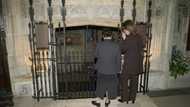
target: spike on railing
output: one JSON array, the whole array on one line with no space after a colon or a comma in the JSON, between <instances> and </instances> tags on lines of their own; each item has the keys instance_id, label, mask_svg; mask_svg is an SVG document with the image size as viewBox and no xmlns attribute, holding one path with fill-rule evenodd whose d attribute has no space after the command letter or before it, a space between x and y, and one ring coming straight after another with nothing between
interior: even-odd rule
<instances>
[{"instance_id":1,"label":"spike on railing","mask_svg":"<svg viewBox=\"0 0 190 107\"><path fill-rule=\"evenodd\" d=\"M133 22L136 22L136 0L133 0L133 9L132 14Z\"/></svg>"},{"instance_id":2,"label":"spike on railing","mask_svg":"<svg viewBox=\"0 0 190 107\"><path fill-rule=\"evenodd\" d=\"M33 4L33 0L29 0L30 7L29 8L29 13L31 22L33 22L34 18L34 11Z\"/></svg>"},{"instance_id":3,"label":"spike on railing","mask_svg":"<svg viewBox=\"0 0 190 107\"><path fill-rule=\"evenodd\" d=\"M65 0L62 0L62 6L65 7Z\"/></svg>"},{"instance_id":4,"label":"spike on railing","mask_svg":"<svg viewBox=\"0 0 190 107\"><path fill-rule=\"evenodd\" d=\"M124 0L121 0L121 4L120 13L120 23L122 23L124 19Z\"/></svg>"},{"instance_id":5,"label":"spike on railing","mask_svg":"<svg viewBox=\"0 0 190 107\"><path fill-rule=\"evenodd\" d=\"M124 5L124 0L121 0L121 6L123 9Z\"/></svg>"},{"instance_id":6,"label":"spike on railing","mask_svg":"<svg viewBox=\"0 0 190 107\"><path fill-rule=\"evenodd\" d=\"M30 6L34 5L33 4L33 0L29 0Z\"/></svg>"},{"instance_id":7,"label":"spike on railing","mask_svg":"<svg viewBox=\"0 0 190 107\"><path fill-rule=\"evenodd\" d=\"M48 0L48 4L50 8L52 5L52 0Z\"/></svg>"},{"instance_id":8,"label":"spike on railing","mask_svg":"<svg viewBox=\"0 0 190 107\"><path fill-rule=\"evenodd\" d=\"M62 0L62 6L61 11L62 19L65 27L65 22L66 18L65 20L66 14L66 9L65 4L65 0Z\"/></svg>"},{"instance_id":9,"label":"spike on railing","mask_svg":"<svg viewBox=\"0 0 190 107\"><path fill-rule=\"evenodd\" d=\"M52 5L52 0L48 0L48 6L49 4L48 11L48 15L50 23L52 23L53 10Z\"/></svg>"},{"instance_id":10,"label":"spike on railing","mask_svg":"<svg viewBox=\"0 0 190 107\"><path fill-rule=\"evenodd\" d=\"M148 23L150 23L152 14L152 2L153 1L149 0L148 7L147 15L148 19L148 21L147 19Z\"/></svg>"}]
</instances>

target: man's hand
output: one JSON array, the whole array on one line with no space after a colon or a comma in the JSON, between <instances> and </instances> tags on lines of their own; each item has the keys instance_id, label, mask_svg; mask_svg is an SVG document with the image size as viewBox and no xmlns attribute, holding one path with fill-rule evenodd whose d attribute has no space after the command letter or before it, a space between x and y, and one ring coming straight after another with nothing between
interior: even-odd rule
<instances>
[{"instance_id":1,"label":"man's hand","mask_svg":"<svg viewBox=\"0 0 190 107\"><path fill-rule=\"evenodd\" d=\"M130 35L130 31L126 29L122 31L122 39L125 40L126 38L126 36Z\"/></svg>"},{"instance_id":2,"label":"man's hand","mask_svg":"<svg viewBox=\"0 0 190 107\"><path fill-rule=\"evenodd\" d=\"M117 73L117 77L120 78L121 78L122 73L121 75L121 73Z\"/></svg>"},{"instance_id":3,"label":"man's hand","mask_svg":"<svg viewBox=\"0 0 190 107\"><path fill-rule=\"evenodd\" d=\"M125 40L126 39L126 35L123 31L122 33L122 39Z\"/></svg>"}]
</instances>

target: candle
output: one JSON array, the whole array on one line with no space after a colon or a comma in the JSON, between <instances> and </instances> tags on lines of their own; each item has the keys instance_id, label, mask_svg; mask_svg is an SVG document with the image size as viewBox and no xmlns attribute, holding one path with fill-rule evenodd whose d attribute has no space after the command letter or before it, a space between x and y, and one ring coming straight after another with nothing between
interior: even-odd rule
<instances>
[{"instance_id":1,"label":"candle","mask_svg":"<svg viewBox=\"0 0 190 107\"><path fill-rule=\"evenodd\" d=\"M51 7L52 1L53 0L48 0L49 7Z\"/></svg>"},{"instance_id":2,"label":"candle","mask_svg":"<svg viewBox=\"0 0 190 107\"><path fill-rule=\"evenodd\" d=\"M33 5L33 0L29 0L30 5Z\"/></svg>"},{"instance_id":3,"label":"candle","mask_svg":"<svg viewBox=\"0 0 190 107\"><path fill-rule=\"evenodd\" d=\"M62 0L62 6L65 7L65 0Z\"/></svg>"},{"instance_id":4,"label":"candle","mask_svg":"<svg viewBox=\"0 0 190 107\"><path fill-rule=\"evenodd\" d=\"M124 0L121 0L121 6L123 9L124 4Z\"/></svg>"}]
</instances>

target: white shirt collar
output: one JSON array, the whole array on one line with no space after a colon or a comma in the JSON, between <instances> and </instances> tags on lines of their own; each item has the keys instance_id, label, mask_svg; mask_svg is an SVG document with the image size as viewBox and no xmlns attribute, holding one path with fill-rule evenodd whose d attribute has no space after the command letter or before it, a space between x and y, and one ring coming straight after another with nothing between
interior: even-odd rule
<instances>
[{"instance_id":1,"label":"white shirt collar","mask_svg":"<svg viewBox=\"0 0 190 107\"><path fill-rule=\"evenodd\" d=\"M113 38L111 37L104 37L105 40L111 40Z\"/></svg>"}]
</instances>

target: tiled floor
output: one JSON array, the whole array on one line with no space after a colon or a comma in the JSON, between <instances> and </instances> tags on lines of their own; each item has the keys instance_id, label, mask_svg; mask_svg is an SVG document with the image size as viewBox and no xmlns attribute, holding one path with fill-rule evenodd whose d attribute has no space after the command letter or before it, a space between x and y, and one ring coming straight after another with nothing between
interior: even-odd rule
<instances>
[{"instance_id":1,"label":"tiled floor","mask_svg":"<svg viewBox=\"0 0 190 107\"><path fill-rule=\"evenodd\" d=\"M48 99L40 100L40 102L38 102L30 97L17 97L14 99L15 105L15 107L96 107L92 105L91 102L94 99L84 99L68 100L57 100L55 101L51 99ZM117 101L117 100L112 101L111 105L108 107L157 107L149 97L144 95L138 95L137 100L135 104L122 104L118 102ZM104 107L103 103L101 107Z\"/></svg>"},{"instance_id":2,"label":"tiled floor","mask_svg":"<svg viewBox=\"0 0 190 107\"><path fill-rule=\"evenodd\" d=\"M190 95L177 95L175 96L170 96L160 97L156 97L152 98L157 106L160 107L190 107Z\"/></svg>"},{"instance_id":3,"label":"tiled floor","mask_svg":"<svg viewBox=\"0 0 190 107\"><path fill-rule=\"evenodd\" d=\"M153 97L162 97L171 96L186 95L190 95L190 88L182 88L178 89L173 89L165 90L151 91L148 93L148 96Z\"/></svg>"},{"instance_id":4,"label":"tiled floor","mask_svg":"<svg viewBox=\"0 0 190 107\"><path fill-rule=\"evenodd\" d=\"M166 90L156 91L150 92L148 93L151 98L158 107L190 107L190 88L186 88L182 89L176 89Z\"/></svg>"}]
</instances>

